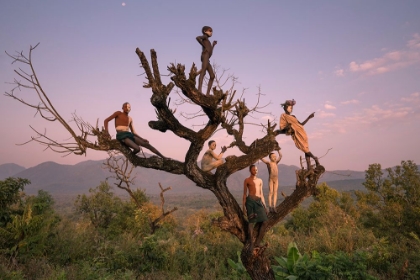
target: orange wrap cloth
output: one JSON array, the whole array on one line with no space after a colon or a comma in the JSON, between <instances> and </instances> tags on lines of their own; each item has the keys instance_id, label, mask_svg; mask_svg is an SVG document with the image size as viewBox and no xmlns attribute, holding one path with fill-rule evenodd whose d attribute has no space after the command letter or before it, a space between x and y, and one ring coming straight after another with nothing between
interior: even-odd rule
<instances>
[{"instance_id":1,"label":"orange wrap cloth","mask_svg":"<svg viewBox=\"0 0 420 280\"><path fill-rule=\"evenodd\" d=\"M296 147L305 153L311 152L309 150L308 138L303 126L302 126L294 115L290 115L283 113L280 118L280 129L285 129L286 125L290 123L293 130L293 132L291 135Z\"/></svg>"}]
</instances>

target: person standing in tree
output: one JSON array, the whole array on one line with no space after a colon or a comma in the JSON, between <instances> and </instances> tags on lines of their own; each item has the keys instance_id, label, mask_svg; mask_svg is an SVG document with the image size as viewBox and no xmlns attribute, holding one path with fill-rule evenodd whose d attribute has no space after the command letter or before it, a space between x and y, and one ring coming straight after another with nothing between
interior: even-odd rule
<instances>
[{"instance_id":1,"label":"person standing in tree","mask_svg":"<svg viewBox=\"0 0 420 280\"><path fill-rule=\"evenodd\" d=\"M305 157L307 164L307 170L311 170L312 168L310 161L310 157L315 160L316 166L319 166L320 164L317 157L310 152L309 147L307 135L303 126L307 123L309 119L313 118L315 113L310 114L304 122L299 122L295 116L291 114L293 110L293 106L297 103L294 99L292 100L286 100L285 103L281 104L285 112L281 115L280 120L280 130L287 135L291 135L296 147L305 153Z\"/></svg>"},{"instance_id":2,"label":"person standing in tree","mask_svg":"<svg viewBox=\"0 0 420 280\"><path fill-rule=\"evenodd\" d=\"M265 163L267 165L269 176L269 204L269 211L271 212L275 212L275 207L277 202L278 182L278 164L282 158L282 154L280 153L280 149L277 150L278 155L278 159L275 153L273 152L269 154L269 160L265 160L264 158L261 158L261 161Z\"/></svg>"},{"instance_id":3,"label":"person standing in tree","mask_svg":"<svg viewBox=\"0 0 420 280\"><path fill-rule=\"evenodd\" d=\"M200 72L199 80L199 84L198 89L201 94L202 92L202 86L204 77L207 71L209 74L209 78L207 92L206 94L209 95L215 76L213 69L210 62L210 58L212 55L213 49L217 42L217 41L210 42L209 38L211 37L213 32L212 28L208 26L204 26L202 29L202 35L195 38L202 47L202 51L201 58L202 66Z\"/></svg>"},{"instance_id":4,"label":"person standing in tree","mask_svg":"<svg viewBox=\"0 0 420 280\"><path fill-rule=\"evenodd\" d=\"M243 201L242 209L244 214L246 212L248 219L248 232L252 241L253 237L253 229L254 223L260 223L261 225L258 231L255 242L255 247L259 247L262 238L262 234L267 226L268 217L267 217L265 201L263 193L263 183L261 179L257 177L258 169L255 165L249 166L250 176L244 180Z\"/></svg>"}]
</instances>

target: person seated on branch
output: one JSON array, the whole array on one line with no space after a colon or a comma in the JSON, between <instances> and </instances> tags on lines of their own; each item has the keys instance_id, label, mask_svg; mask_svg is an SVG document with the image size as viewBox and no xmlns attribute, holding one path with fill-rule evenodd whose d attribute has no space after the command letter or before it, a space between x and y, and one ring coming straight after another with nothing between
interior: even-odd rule
<instances>
[{"instance_id":1,"label":"person seated on branch","mask_svg":"<svg viewBox=\"0 0 420 280\"><path fill-rule=\"evenodd\" d=\"M104 127L105 131L109 134L108 128L108 124L113 118L115 121L115 127L117 132L116 139L127 146L132 149L132 153L136 154L140 151L140 147L146 148L162 158L166 158L162 154L149 143L149 141L139 136L134 129L133 122L132 118L128 115L131 110L131 105L127 102L125 102L122 107L122 111L116 111L110 116L104 120Z\"/></svg>"},{"instance_id":2,"label":"person seated on branch","mask_svg":"<svg viewBox=\"0 0 420 280\"><path fill-rule=\"evenodd\" d=\"M227 150L226 146L221 147L221 153L217 155L214 151L216 148L216 143L213 139L208 142L208 149L204 154L201 161L201 169L206 172L208 172L216 168L224 163L224 161L222 157L224 152Z\"/></svg>"},{"instance_id":3,"label":"person seated on branch","mask_svg":"<svg viewBox=\"0 0 420 280\"><path fill-rule=\"evenodd\" d=\"M307 169L311 171L312 167L310 162L310 158L313 158L315 160L316 166L319 166L320 164L317 157L310 152L309 147L307 135L303 126L307 123L309 119L313 118L315 113L310 114L304 122L299 122L295 116L291 114L293 110L293 106L297 103L294 99L292 100L286 100L285 103L281 104L285 112L280 116L280 128L281 132L291 136L297 148L305 153L305 157L307 164Z\"/></svg>"}]
</instances>

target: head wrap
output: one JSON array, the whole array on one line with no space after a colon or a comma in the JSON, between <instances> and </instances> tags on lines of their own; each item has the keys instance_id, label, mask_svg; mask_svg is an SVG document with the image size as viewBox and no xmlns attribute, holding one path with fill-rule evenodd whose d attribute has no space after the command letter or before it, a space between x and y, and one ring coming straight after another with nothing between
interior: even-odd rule
<instances>
[{"instance_id":1,"label":"head wrap","mask_svg":"<svg viewBox=\"0 0 420 280\"><path fill-rule=\"evenodd\" d=\"M282 107L293 106L297 103L296 102L293 98L292 100L287 100L283 103L281 105Z\"/></svg>"}]
</instances>

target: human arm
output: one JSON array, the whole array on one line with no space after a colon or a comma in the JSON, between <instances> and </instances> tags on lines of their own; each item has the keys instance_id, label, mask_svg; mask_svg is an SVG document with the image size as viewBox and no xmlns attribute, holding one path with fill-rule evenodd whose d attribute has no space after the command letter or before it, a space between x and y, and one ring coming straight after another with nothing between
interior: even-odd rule
<instances>
[{"instance_id":1,"label":"human arm","mask_svg":"<svg viewBox=\"0 0 420 280\"><path fill-rule=\"evenodd\" d=\"M263 158L261 158L261 161L264 163L268 164L270 162L268 161Z\"/></svg>"},{"instance_id":2,"label":"human arm","mask_svg":"<svg viewBox=\"0 0 420 280\"><path fill-rule=\"evenodd\" d=\"M291 135L293 130L291 124L286 119L286 118L285 114L282 114L279 121L280 134L282 134Z\"/></svg>"},{"instance_id":3,"label":"human arm","mask_svg":"<svg viewBox=\"0 0 420 280\"><path fill-rule=\"evenodd\" d=\"M199 44L202 45L203 48L205 48L204 44L204 40L208 39L207 38L207 36L205 35L201 35L203 36L197 36L196 39Z\"/></svg>"},{"instance_id":4,"label":"human arm","mask_svg":"<svg viewBox=\"0 0 420 280\"><path fill-rule=\"evenodd\" d=\"M109 121L111 121L111 120L116 118L120 112L118 111L115 112L110 116L104 120L104 127L105 131L109 134L108 125Z\"/></svg>"},{"instance_id":5,"label":"human arm","mask_svg":"<svg viewBox=\"0 0 420 280\"><path fill-rule=\"evenodd\" d=\"M282 155L280 151L280 150L281 149L277 150L278 154L278 158L276 162L277 164L281 161L282 157Z\"/></svg>"},{"instance_id":6,"label":"human arm","mask_svg":"<svg viewBox=\"0 0 420 280\"><path fill-rule=\"evenodd\" d=\"M218 156L212 149L211 151L211 155L214 159L218 160L222 158L223 156L223 154L226 150L227 149L226 146L224 146L221 148L221 152Z\"/></svg>"},{"instance_id":7,"label":"human arm","mask_svg":"<svg viewBox=\"0 0 420 280\"><path fill-rule=\"evenodd\" d=\"M216 39L215 41L213 41L212 45L213 49L217 43Z\"/></svg>"},{"instance_id":8,"label":"human arm","mask_svg":"<svg viewBox=\"0 0 420 280\"><path fill-rule=\"evenodd\" d=\"M264 196L263 191L263 183L262 179L259 179L259 183L261 196L261 200L265 208L267 208L266 205Z\"/></svg>"},{"instance_id":9,"label":"human arm","mask_svg":"<svg viewBox=\"0 0 420 280\"><path fill-rule=\"evenodd\" d=\"M311 113L313 114L310 114L304 122L300 123L303 127L309 120L310 119L314 117L315 112Z\"/></svg>"}]
</instances>

